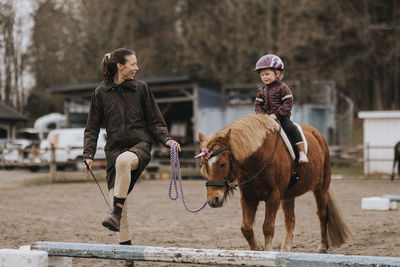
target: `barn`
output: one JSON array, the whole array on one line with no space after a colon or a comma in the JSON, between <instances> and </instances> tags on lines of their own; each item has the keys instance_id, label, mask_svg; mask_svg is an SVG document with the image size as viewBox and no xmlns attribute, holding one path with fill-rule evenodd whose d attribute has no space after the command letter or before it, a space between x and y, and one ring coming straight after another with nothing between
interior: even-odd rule
<instances>
[{"instance_id":1,"label":"barn","mask_svg":"<svg viewBox=\"0 0 400 267\"><path fill-rule=\"evenodd\" d=\"M364 137L363 144L364 174L368 175L378 173L391 174L393 165L394 155L394 145L400 141L400 111L362 111L358 113L358 117L363 120L363 131Z\"/></svg>"}]
</instances>

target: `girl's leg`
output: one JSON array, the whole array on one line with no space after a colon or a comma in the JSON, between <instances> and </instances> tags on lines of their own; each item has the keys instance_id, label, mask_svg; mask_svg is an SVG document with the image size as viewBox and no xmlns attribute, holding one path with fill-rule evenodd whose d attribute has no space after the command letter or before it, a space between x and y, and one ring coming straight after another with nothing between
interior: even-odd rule
<instances>
[{"instance_id":1,"label":"girl's leg","mask_svg":"<svg viewBox=\"0 0 400 267\"><path fill-rule=\"evenodd\" d=\"M115 165L116 173L115 184L114 188L115 188L114 196L118 198L126 198L129 188L131 181L131 171L136 170L139 165L139 160L136 154L130 151L126 151L121 154L117 157Z\"/></svg>"},{"instance_id":2,"label":"girl's leg","mask_svg":"<svg viewBox=\"0 0 400 267\"><path fill-rule=\"evenodd\" d=\"M305 153L304 141L302 138L301 134L298 129L288 117L281 117L280 120L282 127L290 138L291 142L295 144L297 149L298 149L299 155L299 163L301 164L308 163L308 159Z\"/></svg>"},{"instance_id":3,"label":"girl's leg","mask_svg":"<svg viewBox=\"0 0 400 267\"><path fill-rule=\"evenodd\" d=\"M113 210L111 214L105 218L102 224L109 229L113 231L120 232L120 223L123 209L128 192L131 179L131 171L137 169L139 164L139 160L136 154L130 151L126 151L118 156L115 163L116 173L114 189L113 200Z\"/></svg>"},{"instance_id":4,"label":"girl's leg","mask_svg":"<svg viewBox=\"0 0 400 267\"><path fill-rule=\"evenodd\" d=\"M127 202L125 202L123 207L122 210L120 222L120 229L119 234L117 231L116 233L118 241L119 239L120 244L131 244L128 221L127 216ZM109 196L112 202L114 199L114 188L115 187L111 188L109 192Z\"/></svg>"},{"instance_id":5,"label":"girl's leg","mask_svg":"<svg viewBox=\"0 0 400 267\"><path fill-rule=\"evenodd\" d=\"M120 245L132 245L129 232L129 227L127 217L127 202L125 202L124 206L122 209L122 211L120 223L120 233L116 232L117 239L119 240ZM123 266L129 267L133 267L135 263L131 260L126 260ZM114 188L111 188L109 192L109 196L111 200L112 202L114 198Z\"/></svg>"}]
</instances>

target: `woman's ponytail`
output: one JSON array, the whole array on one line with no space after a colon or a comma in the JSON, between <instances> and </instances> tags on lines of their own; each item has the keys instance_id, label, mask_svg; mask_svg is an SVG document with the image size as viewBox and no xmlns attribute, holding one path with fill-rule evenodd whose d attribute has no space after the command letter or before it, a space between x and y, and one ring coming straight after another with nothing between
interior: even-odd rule
<instances>
[{"instance_id":1,"label":"woman's ponytail","mask_svg":"<svg viewBox=\"0 0 400 267\"><path fill-rule=\"evenodd\" d=\"M113 76L110 72L110 63L111 55L110 53L106 53L103 58L102 61L102 74L104 78L104 79L113 81Z\"/></svg>"}]
</instances>

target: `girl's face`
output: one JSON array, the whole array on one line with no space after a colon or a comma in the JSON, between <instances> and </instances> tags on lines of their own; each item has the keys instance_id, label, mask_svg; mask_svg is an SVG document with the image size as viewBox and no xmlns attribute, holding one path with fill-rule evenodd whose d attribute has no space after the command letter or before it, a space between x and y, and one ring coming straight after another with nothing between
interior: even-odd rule
<instances>
[{"instance_id":1,"label":"girl's face","mask_svg":"<svg viewBox=\"0 0 400 267\"><path fill-rule=\"evenodd\" d=\"M262 69L259 74L262 82L267 85L273 83L278 78L275 71L271 69Z\"/></svg>"},{"instance_id":2,"label":"girl's face","mask_svg":"<svg viewBox=\"0 0 400 267\"><path fill-rule=\"evenodd\" d=\"M118 63L118 71L120 76L125 80L131 80L135 78L135 75L138 70L139 72L139 68L137 64L137 60L135 55L133 53L132 55L126 56L126 61L124 65L122 65Z\"/></svg>"}]
</instances>

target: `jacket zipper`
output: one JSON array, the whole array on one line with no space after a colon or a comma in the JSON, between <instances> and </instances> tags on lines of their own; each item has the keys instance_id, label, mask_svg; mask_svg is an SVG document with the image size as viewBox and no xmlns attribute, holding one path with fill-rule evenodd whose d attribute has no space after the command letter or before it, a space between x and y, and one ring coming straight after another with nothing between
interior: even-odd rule
<instances>
[{"instance_id":1,"label":"jacket zipper","mask_svg":"<svg viewBox=\"0 0 400 267\"><path fill-rule=\"evenodd\" d=\"M122 134L121 138L122 142L121 146L122 144L121 150L125 149L127 147L128 141L127 143L126 118L126 106L124 94L124 90L119 84L118 91L119 95L121 99L122 105L122 109L123 115L122 113L123 123L123 128L121 134Z\"/></svg>"}]
</instances>

